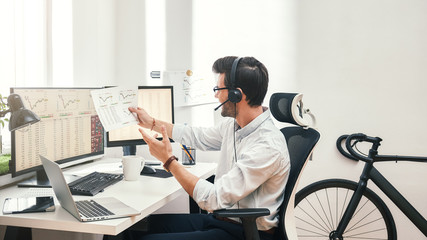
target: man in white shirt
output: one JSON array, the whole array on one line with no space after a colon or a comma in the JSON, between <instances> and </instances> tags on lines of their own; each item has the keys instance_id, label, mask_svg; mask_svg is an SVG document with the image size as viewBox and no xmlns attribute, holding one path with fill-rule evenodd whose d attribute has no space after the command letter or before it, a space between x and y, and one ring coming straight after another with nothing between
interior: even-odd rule
<instances>
[{"instance_id":1,"label":"man in white shirt","mask_svg":"<svg viewBox=\"0 0 427 240\"><path fill-rule=\"evenodd\" d=\"M290 167L289 156L285 140L282 134L274 125L268 109L262 105L268 86L268 72L264 65L253 57L226 57L216 60L213 66L213 71L219 75L217 86L213 89L222 107L221 115L226 119L214 128L197 128L184 125L167 123L151 117L144 109L138 108L129 110L136 113L140 122L140 126L157 131L163 135L163 140L159 141L145 133L141 128L140 131L149 148L151 154L162 162L165 169L173 174L176 179L201 208L210 212L218 209L229 208L269 208L271 215L257 218L257 226L262 239L274 239L274 235L278 222L278 210L283 198L283 193L288 177ZM243 229L238 219L218 219L210 214L166 214L149 216L149 231L145 233L133 233L132 239L244 239ZM204 151L221 151L214 184L193 175L180 164L172 153L172 149L169 137L182 144Z\"/></svg>"}]
</instances>

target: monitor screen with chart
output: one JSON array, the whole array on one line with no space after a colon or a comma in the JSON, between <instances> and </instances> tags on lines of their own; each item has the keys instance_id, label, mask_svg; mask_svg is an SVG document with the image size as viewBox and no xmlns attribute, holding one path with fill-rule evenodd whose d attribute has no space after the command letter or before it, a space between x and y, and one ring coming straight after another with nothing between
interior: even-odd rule
<instances>
[{"instance_id":1,"label":"monitor screen with chart","mask_svg":"<svg viewBox=\"0 0 427 240\"><path fill-rule=\"evenodd\" d=\"M48 183L39 156L42 155L57 162L63 166L71 165L101 157L104 152L104 130L96 112L89 92L97 88L11 88L11 92L20 95L25 107L35 113L40 117L41 121L16 131L12 132L12 145L10 169L13 177L35 171L37 172L37 179L22 183L20 186L35 186L40 187Z\"/></svg>"},{"instance_id":2,"label":"monitor screen with chart","mask_svg":"<svg viewBox=\"0 0 427 240\"><path fill-rule=\"evenodd\" d=\"M143 108L154 118L167 122L174 123L174 111L173 90L173 86L139 86L137 95L138 99L138 106ZM107 147L138 145L145 144L138 129L139 125L134 125L107 132ZM145 129L149 134L154 135L156 132Z\"/></svg>"}]
</instances>

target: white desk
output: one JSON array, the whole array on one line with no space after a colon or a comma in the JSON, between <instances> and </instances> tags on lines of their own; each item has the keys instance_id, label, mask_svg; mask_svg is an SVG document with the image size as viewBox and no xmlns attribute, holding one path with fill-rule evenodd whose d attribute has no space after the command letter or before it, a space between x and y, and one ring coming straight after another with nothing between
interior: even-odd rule
<instances>
[{"instance_id":1,"label":"white desk","mask_svg":"<svg viewBox=\"0 0 427 240\"><path fill-rule=\"evenodd\" d=\"M123 231L179 196L186 193L179 183L173 177L167 178L159 178L147 176L140 176L139 181L127 181L123 180L107 188L105 191L98 194L92 198L113 196L130 206L141 211L140 215L134 217L83 223L79 221L59 205L59 202L55 199L56 210L54 212L40 213L11 214L5 215L0 212L0 225L27 227L35 229L42 229L60 231L96 234L116 235ZM199 163L187 169L200 178L207 178L215 173L216 164L212 163ZM8 188L0 190L0 210L3 208L4 198L14 196L26 189L13 186ZM87 199L92 197L80 196L73 196L75 200ZM101 160L90 164L96 164L104 160Z\"/></svg>"}]
</instances>

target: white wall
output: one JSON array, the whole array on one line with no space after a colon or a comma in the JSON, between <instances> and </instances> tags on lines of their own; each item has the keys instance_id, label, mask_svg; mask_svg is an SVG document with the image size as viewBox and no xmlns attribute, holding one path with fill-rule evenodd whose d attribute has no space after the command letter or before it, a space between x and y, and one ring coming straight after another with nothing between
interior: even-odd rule
<instances>
[{"instance_id":1,"label":"white wall","mask_svg":"<svg viewBox=\"0 0 427 240\"><path fill-rule=\"evenodd\" d=\"M116 40L115 50L116 64L116 73L114 81L115 84L119 84L130 83L138 85L145 83L146 70L145 68L147 60L145 54L146 48L145 39L145 6L144 1L132 0L127 0L125 1L116 1L116 30L115 34Z\"/></svg>"},{"instance_id":2,"label":"white wall","mask_svg":"<svg viewBox=\"0 0 427 240\"><path fill-rule=\"evenodd\" d=\"M282 91L294 89L296 56L295 39L296 22L295 21L295 1L283 1L277 0L273 1L245 0L234 1L220 0L212 0L210 1L193 1L193 48L192 50L194 67L197 69L205 69L210 72L213 62L218 58L231 55L242 56L253 56L265 64L269 71L270 81L269 95L275 91ZM267 106L269 101L264 101Z\"/></svg>"},{"instance_id":3,"label":"white wall","mask_svg":"<svg viewBox=\"0 0 427 240\"><path fill-rule=\"evenodd\" d=\"M320 1L243 0L177 1L166 1L166 41L165 70L191 69L209 74L214 60L226 55L255 56L267 66L270 76L270 89L264 105L268 105L270 93L280 91L304 93L305 104L316 115L322 138L314 154L314 160L308 164L301 182L303 186L320 179L335 177L357 180L362 165L345 159L338 154L335 145L335 139L343 133L364 132L384 139L381 149L387 154L427 155L425 151L427 127L424 123L427 116L426 100L427 54L427 2L422 0L402 1L397 0L353 1L328 0ZM146 69L144 42L145 20L143 16L146 7L139 1L122 1L92 2L73 1L73 7L80 6L75 24L84 25L82 30L74 26L76 41L75 50L75 77L78 83L116 84L124 81L143 82L151 69ZM425 204L427 189L423 184L426 180L427 164L405 163L384 163L377 166L385 175L427 217L427 208ZM219 113L212 112L213 104L189 108L176 108L176 122L186 122L198 125L210 125L220 119ZM408 239L423 239L422 234L412 226L395 208L391 207L398 228L399 238ZM199 161L214 161L216 155L198 153ZM85 13L84 7L92 7L92 13ZM101 8L109 12L101 14ZM100 50L107 50L100 56Z\"/></svg>"},{"instance_id":4,"label":"white wall","mask_svg":"<svg viewBox=\"0 0 427 240\"><path fill-rule=\"evenodd\" d=\"M385 154L418 155L427 156L427 127L425 123L427 115L426 101L427 77L427 1L342 1L329 0L325 1L299 1L297 9L297 78L298 90L305 94L305 103L317 115L318 127L323 136L314 154L314 161L309 162L300 185L305 185L315 180L333 177L348 178L357 181L362 165L343 158L336 150L335 141L340 134L361 132L382 138L383 142L379 152ZM427 206L425 202L427 195L426 180L427 164L417 163L393 163L377 163L377 167L394 184L423 215L427 217ZM391 208L398 230L399 239L422 239L426 238L387 200L386 202ZM373 187L372 181L368 186Z\"/></svg>"},{"instance_id":5,"label":"white wall","mask_svg":"<svg viewBox=\"0 0 427 240\"><path fill-rule=\"evenodd\" d=\"M92 86L109 85L114 84L116 71L116 58L115 53L116 49L115 45L116 37L116 23L115 0L98 0L92 1L76 0L72 2L73 8L73 52L74 86Z\"/></svg>"}]
</instances>

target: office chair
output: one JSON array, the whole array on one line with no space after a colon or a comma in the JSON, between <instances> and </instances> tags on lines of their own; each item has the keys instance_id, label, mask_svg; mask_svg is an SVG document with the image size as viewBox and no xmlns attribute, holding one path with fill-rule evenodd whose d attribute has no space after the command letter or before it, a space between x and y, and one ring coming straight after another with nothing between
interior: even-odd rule
<instances>
[{"instance_id":1,"label":"office chair","mask_svg":"<svg viewBox=\"0 0 427 240\"><path fill-rule=\"evenodd\" d=\"M293 124L280 129L286 140L289 153L291 166L288 180L284 192L284 198L279 210L279 225L276 231L275 236L282 240L292 240L297 239L296 229L294 219L294 203L297 186L301 173L320 137L319 132L312 128L309 128L307 121L302 117L309 111L303 109L302 102L302 94L280 93L276 93L271 96L270 103L270 110L272 114L278 121ZM222 217L237 217L241 219L244 230L246 240L260 240L256 224L256 218L270 214L269 210L265 208L253 208L251 209L223 209L214 211L214 215Z\"/></svg>"}]
</instances>

